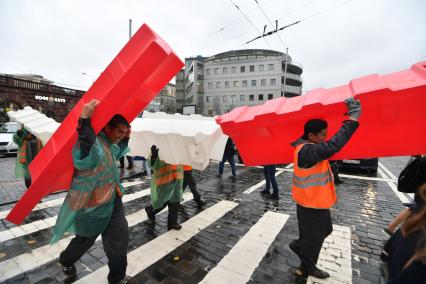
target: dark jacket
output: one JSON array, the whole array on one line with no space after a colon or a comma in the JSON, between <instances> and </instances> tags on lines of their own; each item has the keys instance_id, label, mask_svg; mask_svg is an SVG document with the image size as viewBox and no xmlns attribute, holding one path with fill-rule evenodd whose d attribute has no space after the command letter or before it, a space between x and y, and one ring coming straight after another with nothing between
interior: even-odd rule
<instances>
[{"instance_id":1,"label":"dark jacket","mask_svg":"<svg viewBox=\"0 0 426 284\"><path fill-rule=\"evenodd\" d=\"M235 155L235 147L233 142L231 138L228 138L225 148L224 155L224 157L231 157Z\"/></svg>"},{"instance_id":2,"label":"dark jacket","mask_svg":"<svg viewBox=\"0 0 426 284\"><path fill-rule=\"evenodd\" d=\"M322 161L328 159L336 153L340 151L343 147L349 140L360 124L356 121L350 120L346 120L343 124L337 133L328 141L317 144L307 144L299 151L298 160L298 167L303 168L309 168ZM312 143L301 138L290 144L294 147L300 144L305 143Z\"/></svg>"}]
</instances>

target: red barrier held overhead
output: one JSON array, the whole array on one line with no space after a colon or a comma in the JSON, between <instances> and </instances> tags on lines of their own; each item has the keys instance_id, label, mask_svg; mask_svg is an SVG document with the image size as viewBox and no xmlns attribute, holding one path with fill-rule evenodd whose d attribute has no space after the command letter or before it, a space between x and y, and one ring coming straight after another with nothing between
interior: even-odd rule
<instances>
[{"instance_id":1,"label":"red barrier held overhead","mask_svg":"<svg viewBox=\"0 0 426 284\"><path fill-rule=\"evenodd\" d=\"M216 121L220 124L224 133L233 139L246 165L265 165L292 162L294 149L289 144L302 136L304 124L310 119L317 118L328 120L328 138L335 134L346 118L343 114L347 111L343 100L352 96L361 101L362 109L359 127L348 144L331 159L352 159L421 154L426 154L426 62L421 62L413 65L410 69L382 76L376 75L371 75L352 80L349 84L329 89L315 89L308 92L304 95L292 98L280 98L268 101L262 105L250 107L239 107L228 113L217 117Z\"/></svg>"},{"instance_id":2,"label":"red barrier held overhead","mask_svg":"<svg viewBox=\"0 0 426 284\"><path fill-rule=\"evenodd\" d=\"M58 129L35 159L30 165L30 170L32 178L32 184L8 215L6 219L16 224L21 223L31 210L44 196L56 191L69 189L73 173L73 167L71 151L77 137L76 129L79 116L85 103L95 99L100 101L91 119L94 130L97 134L107 122L117 113L123 115L128 121L132 121L161 90L184 65L165 41L152 31L145 23L134 35L67 116Z\"/></svg>"}]
</instances>

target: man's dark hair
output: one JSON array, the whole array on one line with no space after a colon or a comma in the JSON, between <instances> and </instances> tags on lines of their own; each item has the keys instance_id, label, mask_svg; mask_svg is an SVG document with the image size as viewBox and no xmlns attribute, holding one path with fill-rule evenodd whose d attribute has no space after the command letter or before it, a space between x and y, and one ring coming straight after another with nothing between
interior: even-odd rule
<instances>
[{"instance_id":1,"label":"man's dark hair","mask_svg":"<svg viewBox=\"0 0 426 284\"><path fill-rule=\"evenodd\" d=\"M116 128L119 124L125 125L126 127L130 127L130 125L128 121L122 115L118 114L117 114L113 116L107 124L112 129Z\"/></svg>"},{"instance_id":2,"label":"man's dark hair","mask_svg":"<svg viewBox=\"0 0 426 284\"><path fill-rule=\"evenodd\" d=\"M322 131L322 130L327 129L328 125L326 121L325 120L317 119L312 119L305 123L304 128L304 133L301 139L308 140L308 137L309 133L314 133L312 134L316 135Z\"/></svg>"}]
</instances>

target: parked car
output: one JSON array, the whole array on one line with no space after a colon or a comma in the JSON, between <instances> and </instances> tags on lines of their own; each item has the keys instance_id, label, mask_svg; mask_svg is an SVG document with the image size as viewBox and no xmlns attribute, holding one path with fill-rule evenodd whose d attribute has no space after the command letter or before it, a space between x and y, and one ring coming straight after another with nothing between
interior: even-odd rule
<instances>
[{"instance_id":1,"label":"parked car","mask_svg":"<svg viewBox=\"0 0 426 284\"><path fill-rule=\"evenodd\" d=\"M18 151L18 147L13 141L13 136L16 131L21 127L20 123L14 122L6 122L8 123L0 124L0 154L6 155L9 154L16 154Z\"/></svg>"},{"instance_id":2,"label":"parked car","mask_svg":"<svg viewBox=\"0 0 426 284\"><path fill-rule=\"evenodd\" d=\"M368 173L376 173L378 168L378 158L372 158L370 159L363 159L345 160L341 160L337 161L339 169L339 170L343 171L347 170L352 171L360 171Z\"/></svg>"}]
</instances>

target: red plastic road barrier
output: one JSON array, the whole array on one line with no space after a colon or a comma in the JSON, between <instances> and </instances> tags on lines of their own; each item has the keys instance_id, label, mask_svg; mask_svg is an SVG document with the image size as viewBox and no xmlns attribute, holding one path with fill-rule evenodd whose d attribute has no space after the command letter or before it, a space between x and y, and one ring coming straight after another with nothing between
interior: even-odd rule
<instances>
[{"instance_id":1,"label":"red plastic road barrier","mask_svg":"<svg viewBox=\"0 0 426 284\"><path fill-rule=\"evenodd\" d=\"M107 122L117 113L122 114L129 122L134 119L184 65L167 44L146 25L143 25L125 46L81 99L74 107L40 153L30 165L30 170L32 178L32 184L8 215L6 219L16 224L21 223L39 201L48 194L60 190L69 189L73 173L73 168L71 150L77 138L76 128L83 105L93 99L100 101L91 119L94 130L97 134Z\"/></svg>"},{"instance_id":2,"label":"red plastic road barrier","mask_svg":"<svg viewBox=\"0 0 426 284\"><path fill-rule=\"evenodd\" d=\"M360 126L348 144L331 159L351 159L422 154L426 154L426 61L413 65L410 69L382 76L376 75L371 75L352 80L349 84L329 89L315 89L302 96L291 98L283 98L267 101L265 104L251 107L239 107L230 112L216 118L224 133L233 139L246 165L262 165L292 162L294 149L288 144L302 136L304 124L310 119L319 118L327 120L328 124L328 138L335 134L346 118L343 114L347 111L343 100L349 97L354 96L361 101L362 111L360 122Z\"/></svg>"}]
</instances>

